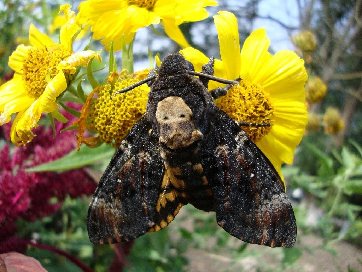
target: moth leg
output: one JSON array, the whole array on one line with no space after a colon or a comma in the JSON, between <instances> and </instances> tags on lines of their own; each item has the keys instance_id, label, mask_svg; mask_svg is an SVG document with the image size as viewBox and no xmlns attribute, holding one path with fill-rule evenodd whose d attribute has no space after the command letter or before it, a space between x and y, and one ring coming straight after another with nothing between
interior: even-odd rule
<instances>
[{"instance_id":1,"label":"moth leg","mask_svg":"<svg viewBox=\"0 0 362 272\"><path fill-rule=\"evenodd\" d=\"M214 68L213 70L214 62L214 57L210 57L209 62L206 64L202 66L202 68L201 73L209 75L214 75ZM209 79L205 77L199 76L199 78L203 85L207 88L208 88L208 85Z\"/></svg>"},{"instance_id":2,"label":"moth leg","mask_svg":"<svg viewBox=\"0 0 362 272\"><path fill-rule=\"evenodd\" d=\"M242 79L239 76L234 82L236 83L233 83L229 84L224 87L223 88L219 87L210 91L210 93L214 100L222 96L226 95L229 89L236 84Z\"/></svg>"},{"instance_id":3,"label":"moth leg","mask_svg":"<svg viewBox=\"0 0 362 272\"><path fill-rule=\"evenodd\" d=\"M229 84L227 85L223 88L219 87L210 91L210 93L214 100L222 96L226 95L228 91L231 87L235 85L236 84Z\"/></svg>"}]
</instances>

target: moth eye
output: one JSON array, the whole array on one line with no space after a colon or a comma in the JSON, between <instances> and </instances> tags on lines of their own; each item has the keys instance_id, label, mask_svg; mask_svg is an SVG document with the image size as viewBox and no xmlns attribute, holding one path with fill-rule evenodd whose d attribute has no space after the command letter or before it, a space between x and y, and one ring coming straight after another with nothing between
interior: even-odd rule
<instances>
[{"instance_id":1,"label":"moth eye","mask_svg":"<svg viewBox=\"0 0 362 272\"><path fill-rule=\"evenodd\" d=\"M181 114L179 117L181 118L185 118L185 114Z\"/></svg>"}]
</instances>

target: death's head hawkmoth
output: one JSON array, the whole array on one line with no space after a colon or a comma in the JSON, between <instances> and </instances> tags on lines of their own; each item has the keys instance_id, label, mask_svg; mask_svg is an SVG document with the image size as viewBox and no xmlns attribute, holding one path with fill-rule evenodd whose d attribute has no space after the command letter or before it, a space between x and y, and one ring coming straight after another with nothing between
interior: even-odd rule
<instances>
[{"instance_id":1,"label":"death's head hawkmoth","mask_svg":"<svg viewBox=\"0 0 362 272\"><path fill-rule=\"evenodd\" d=\"M213 79L213 59L202 68L203 74L193 72L193 68L181 54L171 54L166 57L157 71L153 71L143 83L147 81L151 88L145 114L134 126L122 142L103 175L90 204L87 224L90 241L95 244L114 243L132 240L148 232L157 231L167 226L174 218L182 206L189 203L202 211L216 211L216 219L219 226L232 235L246 242L274 247L291 247L295 244L297 228L292 206L284 190L283 182L275 169L266 157L238 125L224 112L215 106L214 99L224 94L236 82L226 80L222 82L230 84L226 87L208 91L207 87L209 79Z\"/></svg>"}]
</instances>

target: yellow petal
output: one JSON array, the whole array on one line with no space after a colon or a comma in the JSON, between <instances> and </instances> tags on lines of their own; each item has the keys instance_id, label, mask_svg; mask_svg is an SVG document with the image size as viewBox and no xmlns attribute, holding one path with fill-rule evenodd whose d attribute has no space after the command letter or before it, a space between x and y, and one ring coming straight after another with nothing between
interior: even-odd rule
<instances>
[{"instance_id":1,"label":"yellow petal","mask_svg":"<svg viewBox=\"0 0 362 272\"><path fill-rule=\"evenodd\" d=\"M159 17L164 18L176 18L177 15L176 10L177 5L176 1L164 0L158 0L155 4L153 8L153 12L155 12Z\"/></svg>"},{"instance_id":2,"label":"yellow petal","mask_svg":"<svg viewBox=\"0 0 362 272\"><path fill-rule=\"evenodd\" d=\"M210 59L206 56L200 51L192 47L188 47L179 51L185 58L188 61L192 63L196 72L201 72L202 66L208 62L209 60Z\"/></svg>"},{"instance_id":3,"label":"yellow petal","mask_svg":"<svg viewBox=\"0 0 362 272\"><path fill-rule=\"evenodd\" d=\"M129 44L132 40L134 36L134 32L130 32L132 28L132 25L129 20L127 11L128 10L124 9L120 11L110 11L103 14L98 20L96 24L92 27L93 35L94 39L98 40L99 39L104 39L100 42L104 45L106 45L106 50L109 50L110 45L113 40L114 42L113 46L115 51L122 50L122 37L124 34L126 44Z\"/></svg>"},{"instance_id":4,"label":"yellow petal","mask_svg":"<svg viewBox=\"0 0 362 272\"><path fill-rule=\"evenodd\" d=\"M56 31L54 30L61 28L67 21L65 17L66 16L61 15L57 15L53 20L53 24L52 25L48 27L49 33L52 34Z\"/></svg>"},{"instance_id":5,"label":"yellow petal","mask_svg":"<svg viewBox=\"0 0 362 272\"><path fill-rule=\"evenodd\" d=\"M15 119L11 131L11 138L13 143L17 145L29 143L35 135L33 134L32 130L38 126L38 122L40 118L42 113L48 113L53 111L57 109L58 105L55 103L56 97L66 89L67 85L65 77L61 70L48 84L43 94L36 100L25 110L19 113Z\"/></svg>"},{"instance_id":6,"label":"yellow petal","mask_svg":"<svg viewBox=\"0 0 362 272\"><path fill-rule=\"evenodd\" d=\"M275 97L282 100L288 100L297 101L305 103L305 96L304 85L308 77L304 65L304 61L300 58L292 51L283 50L276 53L270 60L268 64L265 68L265 72L262 78L260 78L260 82L263 86L265 90Z\"/></svg>"},{"instance_id":7,"label":"yellow petal","mask_svg":"<svg viewBox=\"0 0 362 272\"><path fill-rule=\"evenodd\" d=\"M216 1L194 0L178 0L177 5L176 12L179 19L176 23L179 25L183 22L193 22L202 20L208 17L209 15L205 8L207 6L216 6L217 2Z\"/></svg>"},{"instance_id":8,"label":"yellow petal","mask_svg":"<svg viewBox=\"0 0 362 272\"><path fill-rule=\"evenodd\" d=\"M222 61L223 61L227 79L233 80L239 78L240 64L241 66L239 37L237 19L232 13L220 11L219 14L221 15L215 15L214 19L217 30L220 47L220 52Z\"/></svg>"},{"instance_id":9,"label":"yellow petal","mask_svg":"<svg viewBox=\"0 0 362 272\"><path fill-rule=\"evenodd\" d=\"M140 8L132 5L127 8L128 20L132 27L131 26L130 32L135 32L140 28L146 27L152 24L159 24L160 22L160 17L155 13L144 8Z\"/></svg>"},{"instance_id":10,"label":"yellow petal","mask_svg":"<svg viewBox=\"0 0 362 272\"><path fill-rule=\"evenodd\" d=\"M21 77L16 77L11 80L7 82L0 87L0 126L10 121L11 114L16 113L25 109L29 107L33 103L35 99L28 97L26 92L23 86L23 83Z\"/></svg>"},{"instance_id":11,"label":"yellow petal","mask_svg":"<svg viewBox=\"0 0 362 272\"><path fill-rule=\"evenodd\" d=\"M306 108L304 104L296 102L288 102L290 103L278 104L274 104L275 108L274 117L274 124L272 129L269 134L262 138L261 143L268 141L268 146L276 156L280 158L280 160L289 164L293 163L294 152L297 145L298 146L304 134L304 130L306 125L308 121L308 117Z\"/></svg>"},{"instance_id":12,"label":"yellow petal","mask_svg":"<svg viewBox=\"0 0 362 272\"><path fill-rule=\"evenodd\" d=\"M43 94L39 97L37 101L39 109L43 112L45 113L49 113L55 110L58 106L55 102L57 97L67 88L67 82L63 72L59 70L59 72L47 85Z\"/></svg>"},{"instance_id":13,"label":"yellow petal","mask_svg":"<svg viewBox=\"0 0 362 272\"><path fill-rule=\"evenodd\" d=\"M32 24L30 25L29 34L29 40L31 45L37 48L44 48L55 44L47 35L42 33Z\"/></svg>"},{"instance_id":14,"label":"yellow petal","mask_svg":"<svg viewBox=\"0 0 362 272\"><path fill-rule=\"evenodd\" d=\"M191 47L187 47L187 48L180 50L180 52L185 58L187 60L192 63L194 67L196 72L201 72L202 68L202 66L208 63L209 62L209 58L203 54L203 53L198 50ZM215 59L214 66L214 75L221 78L225 79L227 78L223 64L220 60ZM209 90L222 86L226 85L225 84L221 84L214 81L209 81Z\"/></svg>"},{"instance_id":15,"label":"yellow petal","mask_svg":"<svg viewBox=\"0 0 362 272\"><path fill-rule=\"evenodd\" d=\"M70 72L70 74L74 74L76 70L76 67L81 65L86 66L88 62L91 58L94 58L101 62L102 60L100 54L91 50L87 50L87 51L78 52L73 54L64 60L59 63L57 67L58 70L68 69Z\"/></svg>"},{"instance_id":16,"label":"yellow petal","mask_svg":"<svg viewBox=\"0 0 362 272\"><path fill-rule=\"evenodd\" d=\"M157 67L160 67L162 63L160 59L158 53L155 57Z\"/></svg>"},{"instance_id":17,"label":"yellow petal","mask_svg":"<svg viewBox=\"0 0 362 272\"><path fill-rule=\"evenodd\" d=\"M111 11L119 11L127 7L128 5L127 1L111 0L99 0L97 1L82 1L79 6L78 8L79 12L76 17L77 22L81 24L87 23L87 25L94 25L101 16L105 13Z\"/></svg>"},{"instance_id":18,"label":"yellow petal","mask_svg":"<svg viewBox=\"0 0 362 272\"><path fill-rule=\"evenodd\" d=\"M240 77L243 79L255 84L260 84L259 81L263 75L261 71L266 71L262 69L268 63L272 55L267 51L270 43L269 39L266 36L265 29L257 29L251 33L251 34L246 40L243 46L241 53L241 58Z\"/></svg>"},{"instance_id":19,"label":"yellow petal","mask_svg":"<svg viewBox=\"0 0 362 272\"><path fill-rule=\"evenodd\" d=\"M277 151L276 152L276 148L280 147L277 142L273 136L268 136L271 134L268 134L259 141L258 140L257 145L259 148L269 160L272 164L283 180L284 182L284 178L281 172L281 169L282 161Z\"/></svg>"},{"instance_id":20,"label":"yellow petal","mask_svg":"<svg viewBox=\"0 0 362 272\"><path fill-rule=\"evenodd\" d=\"M14 120L12 124L10 135L11 137L11 141L15 144L13 145L17 145L26 144L27 142L26 140L24 144L21 139L17 134L16 128L19 120L24 112L25 111L20 111ZM34 136L29 136L32 138L35 136L33 135Z\"/></svg>"},{"instance_id":21,"label":"yellow petal","mask_svg":"<svg viewBox=\"0 0 362 272\"><path fill-rule=\"evenodd\" d=\"M22 74L23 72L23 64L24 60L28 57L28 50L32 47L30 46L19 45L16 50L12 54L9 58L9 60L8 65L18 74Z\"/></svg>"},{"instance_id":22,"label":"yellow petal","mask_svg":"<svg viewBox=\"0 0 362 272\"><path fill-rule=\"evenodd\" d=\"M183 48L188 47L190 46L179 28L176 24L174 19L163 19L163 22L165 33L180 46Z\"/></svg>"},{"instance_id":23,"label":"yellow petal","mask_svg":"<svg viewBox=\"0 0 362 272\"><path fill-rule=\"evenodd\" d=\"M59 12L64 12L66 19L66 23L61 27L60 32L60 44L64 45L68 51L72 51L72 43L74 35L81 29L79 25L76 23L75 18L75 12L71 10L71 6L69 5L62 5Z\"/></svg>"},{"instance_id":24,"label":"yellow petal","mask_svg":"<svg viewBox=\"0 0 362 272\"><path fill-rule=\"evenodd\" d=\"M32 130L38 126L38 122L41 116L41 111L39 105L39 100L36 100L30 107L23 112L23 114L19 113L14 121L11 133L13 143L16 145L24 144L24 145L31 141L34 136ZM14 126L14 131L13 129Z\"/></svg>"}]
</instances>

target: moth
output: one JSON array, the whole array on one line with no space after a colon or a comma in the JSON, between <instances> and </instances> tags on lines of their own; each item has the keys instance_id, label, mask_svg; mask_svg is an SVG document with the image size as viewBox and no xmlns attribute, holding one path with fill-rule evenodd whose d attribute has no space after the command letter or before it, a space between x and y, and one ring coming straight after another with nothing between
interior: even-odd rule
<instances>
[{"instance_id":1,"label":"moth","mask_svg":"<svg viewBox=\"0 0 362 272\"><path fill-rule=\"evenodd\" d=\"M213 59L203 66L202 73L196 73L182 55L177 53L166 56L159 68L137 85L147 82L151 88L148 99L146 113L133 127L123 141L103 174L89 207L87 224L90 241L95 244L104 244L117 243L132 240L148 232L157 231L166 227L174 218L183 206L189 203L198 209L208 212L215 211L217 224L230 234L245 242L275 247L292 247L296 240L296 222L291 204L286 194L282 180L268 159L250 139L235 121L214 105L214 99L226 94L228 89L237 82L213 78ZM226 87L208 91L208 83L211 78L228 84ZM124 92L135 87L134 85L118 92Z\"/></svg>"}]
</instances>

